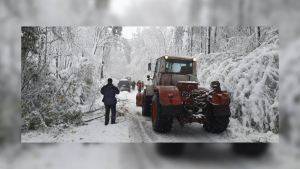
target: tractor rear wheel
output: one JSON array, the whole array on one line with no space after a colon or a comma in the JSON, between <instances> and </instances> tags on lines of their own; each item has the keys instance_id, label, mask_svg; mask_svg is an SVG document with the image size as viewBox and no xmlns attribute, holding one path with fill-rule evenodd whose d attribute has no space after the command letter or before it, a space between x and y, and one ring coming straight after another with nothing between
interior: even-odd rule
<instances>
[{"instance_id":1,"label":"tractor rear wheel","mask_svg":"<svg viewBox=\"0 0 300 169\"><path fill-rule=\"evenodd\" d=\"M152 123L153 130L160 133L166 133L171 131L173 120L173 115L162 115L161 108L161 106L159 102L159 95L156 93L153 98L152 101L152 107L151 111Z\"/></svg>"},{"instance_id":2,"label":"tractor rear wheel","mask_svg":"<svg viewBox=\"0 0 300 169\"><path fill-rule=\"evenodd\" d=\"M146 88L143 93L142 106L142 115L145 116L149 116L150 118L151 114L151 107L152 97L150 96L146 96Z\"/></svg>"},{"instance_id":3,"label":"tractor rear wheel","mask_svg":"<svg viewBox=\"0 0 300 169\"><path fill-rule=\"evenodd\" d=\"M211 115L209 119L209 122L204 123L203 126L207 132L216 133L221 133L227 129L229 122L229 117L231 116L214 116L214 114L211 110L210 108Z\"/></svg>"}]
</instances>

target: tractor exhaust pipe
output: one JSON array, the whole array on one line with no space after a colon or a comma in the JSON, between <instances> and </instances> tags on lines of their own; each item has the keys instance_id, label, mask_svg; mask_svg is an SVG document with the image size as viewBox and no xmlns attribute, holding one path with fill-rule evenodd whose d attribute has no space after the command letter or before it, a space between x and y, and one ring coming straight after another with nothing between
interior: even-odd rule
<instances>
[{"instance_id":1,"label":"tractor exhaust pipe","mask_svg":"<svg viewBox=\"0 0 300 169\"><path fill-rule=\"evenodd\" d=\"M212 81L210 85L213 91L216 92L221 92L220 84L219 81Z\"/></svg>"}]
</instances>

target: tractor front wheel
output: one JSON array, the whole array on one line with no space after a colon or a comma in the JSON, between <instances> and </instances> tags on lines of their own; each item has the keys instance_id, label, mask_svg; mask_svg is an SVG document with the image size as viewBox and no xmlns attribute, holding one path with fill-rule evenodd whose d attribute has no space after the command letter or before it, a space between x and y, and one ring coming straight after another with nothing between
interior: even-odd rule
<instances>
[{"instance_id":1,"label":"tractor front wheel","mask_svg":"<svg viewBox=\"0 0 300 169\"><path fill-rule=\"evenodd\" d=\"M153 98L152 101L152 107L151 111L152 123L153 130L160 133L166 133L171 131L173 120L173 115L162 115L161 108L161 106L159 102L159 97L158 93L156 93Z\"/></svg>"},{"instance_id":2,"label":"tractor front wheel","mask_svg":"<svg viewBox=\"0 0 300 169\"><path fill-rule=\"evenodd\" d=\"M209 122L205 122L203 125L204 129L208 132L215 133L221 133L227 129L228 125L230 120L229 119L230 116L214 116L214 114L211 110L210 108L210 112L211 114L209 118Z\"/></svg>"}]
</instances>

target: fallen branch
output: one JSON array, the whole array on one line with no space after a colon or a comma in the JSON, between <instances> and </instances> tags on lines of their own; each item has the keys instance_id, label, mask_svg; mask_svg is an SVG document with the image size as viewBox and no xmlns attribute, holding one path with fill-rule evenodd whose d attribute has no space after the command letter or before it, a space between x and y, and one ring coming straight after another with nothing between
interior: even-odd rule
<instances>
[{"instance_id":1,"label":"fallen branch","mask_svg":"<svg viewBox=\"0 0 300 169\"><path fill-rule=\"evenodd\" d=\"M98 119L105 116L106 115L103 115L98 117L88 120L82 122L89 122L93 120Z\"/></svg>"},{"instance_id":2,"label":"fallen branch","mask_svg":"<svg viewBox=\"0 0 300 169\"><path fill-rule=\"evenodd\" d=\"M101 107L101 108L93 110L88 111L81 114L87 114L100 110L104 109L104 107Z\"/></svg>"}]
</instances>

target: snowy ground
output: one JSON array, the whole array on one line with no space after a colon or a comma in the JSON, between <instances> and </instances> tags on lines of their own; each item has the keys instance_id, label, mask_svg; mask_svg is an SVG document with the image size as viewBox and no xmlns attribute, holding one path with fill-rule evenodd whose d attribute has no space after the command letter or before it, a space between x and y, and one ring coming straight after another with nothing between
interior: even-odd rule
<instances>
[{"instance_id":1,"label":"snowy ground","mask_svg":"<svg viewBox=\"0 0 300 169\"><path fill-rule=\"evenodd\" d=\"M279 135L271 132L265 133L259 133L249 128L242 127L236 119L230 119L228 130L220 134L214 134L206 132L202 126L202 124L193 123L191 124L187 124L182 128L175 117L171 133L164 134L157 133L152 130L152 125L151 118L142 116L141 111L143 108L136 106L135 99L137 92L137 90L129 92L122 92L117 96L118 100L117 109L117 124L104 126L104 107L100 110L90 113L87 115L83 116L83 121L94 119L94 120L87 122L84 126L75 127L59 131L52 129L46 129L42 131L36 131L22 134L21 138L22 142L135 142L139 143L144 142L279 142ZM103 106L100 98L97 103Z\"/></svg>"},{"instance_id":2,"label":"snowy ground","mask_svg":"<svg viewBox=\"0 0 300 169\"><path fill-rule=\"evenodd\" d=\"M40 145L34 144L23 144L19 149L18 153L6 154L0 151L0 168L14 169L15 168L29 169L36 168L45 168L58 169L62 168L66 169L89 168L121 168L119 169L152 168L170 168L175 169L179 168L192 169L201 167L202 168L264 168L299 168L299 157L294 156L283 152L286 152L286 146L280 143L281 144L272 144L263 156L255 158L251 158L243 157L233 153L231 150L231 144L187 144L183 153L180 157L168 157L162 156L156 151L155 144L54 144L44 144Z\"/></svg>"}]
</instances>

